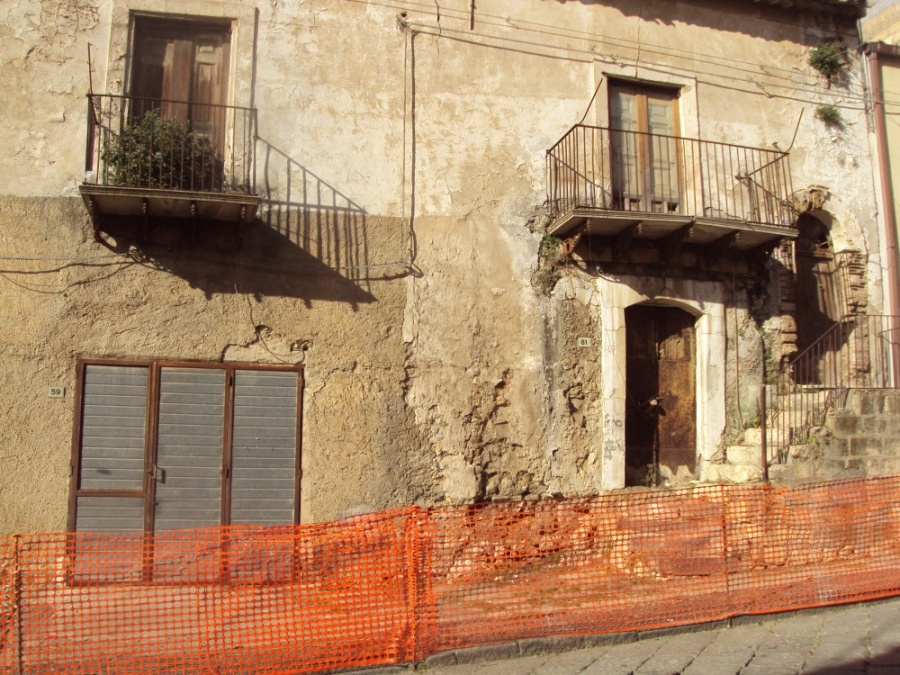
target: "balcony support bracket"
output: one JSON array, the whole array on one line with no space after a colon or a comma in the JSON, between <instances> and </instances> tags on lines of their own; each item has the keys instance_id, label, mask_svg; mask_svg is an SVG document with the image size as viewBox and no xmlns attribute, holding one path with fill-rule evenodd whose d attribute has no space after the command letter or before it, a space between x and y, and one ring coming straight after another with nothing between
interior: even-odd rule
<instances>
[{"instance_id":1,"label":"balcony support bracket","mask_svg":"<svg viewBox=\"0 0 900 675\"><path fill-rule=\"evenodd\" d=\"M613 247L613 252L615 260L622 260L630 247L635 237L640 234L642 227L642 223L636 223L625 228L615 237L615 241Z\"/></svg>"},{"instance_id":2,"label":"balcony support bracket","mask_svg":"<svg viewBox=\"0 0 900 675\"><path fill-rule=\"evenodd\" d=\"M190 203L191 232L191 237L192 241L196 241L197 237L197 205L196 200L192 200Z\"/></svg>"},{"instance_id":3,"label":"balcony support bracket","mask_svg":"<svg viewBox=\"0 0 900 675\"><path fill-rule=\"evenodd\" d=\"M247 221L247 209L246 205L242 205L239 218L236 229L236 246L240 249L243 245L243 235L245 222Z\"/></svg>"},{"instance_id":4,"label":"balcony support bracket","mask_svg":"<svg viewBox=\"0 0 900 675\"><path fill-rule=\"evenodd\" d=\"M88 197L86 200L92 223L93 235L95 242L101 242L102 240L100 235L101 229L100 220L100 214L95 201L93 197Z\"/></svg>"},{"instance_id":5,"label":"balcony support bracket","mask_svg":"<svg viewBox=\"0 0 900 675\"><path fill-rule=\"evenodd\" d=\"M666 261L671 263L680 252L685 241L689 240L693 237L694 231L693 223L689 223L676 230L662 239L661 246L661 252L663 257Z\"/></svg>"},{"instance_id":6,"label":"balcony support bracket","mask_svg":"<svg viewBox=\"0 0 900 675\"><path fill-rule=\"evenodd\" d=\"M143 243L147 239L149 228L149 202L147 198L142 198L141 203L142 221L140 239Z\"/></svg>"},{"instance_id":7,"label":"balcony support bracket","mask_svg":"<svg viewBox=\"0 0 900 675\"><path fill-rule=\"evenodd\" d=\"M704 249L703 255L707 265L711 266L717 263L725 253L727 249L740 240L741 233L738 231L734 231L720 238L713 242Z\"/></svg>"},{"instance_id":8,"label":"balcony support bracket","mask_svg":"<svg viewBox=\"0 0 900 675\"><path fill-rule=\"evenodd\" d=\"M586 222L580 226L569 236L563 240L560 246L560 255L563 257L570 257L588 228L588 223Z\"/></svg>"}]
</instances>

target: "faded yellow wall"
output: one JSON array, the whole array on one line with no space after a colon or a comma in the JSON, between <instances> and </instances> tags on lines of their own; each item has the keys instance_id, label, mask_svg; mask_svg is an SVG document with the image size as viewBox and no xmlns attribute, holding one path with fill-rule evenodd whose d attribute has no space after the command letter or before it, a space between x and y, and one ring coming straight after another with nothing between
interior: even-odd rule
<instances>
[{"instance_id":1,"label":"faded yellow wall","mask_svg":"<svg viewBox=\"0 0 900 675\"><path fill-rule=\"evenodd\" d=\"M855 55L847 82L829 89L804 61L808 47L836 34L853 44L853 25L744 2L478 0L472 31L469 0L422 2L347 0L207 2L203 0L22 0L0 6L0 76L7 94L0 99L0 176L0 266L0 532L65 528L76 356L270 360L302 358L306 365L303 520L322 520L350 510L489 497L594 492L601 486L602 422L598 417L599 338L590 349L572 349L574 339L597 327L597 307L562 290L549 297L533 286L546 197L544 152L587 112L587 122L603 122L608 110L604 86L589 112L586 106L600 78L633 77L682 85L681 117L684 134L744 145L788 148L797 129L792 155L794 186L828 185L838 248L864 247L877 240L867 135ZM77 187L83 176L88 42L92 47L94 91L119 91L124 83L128 9L234 17L232 89L235 102L259 109L258 181L264 204L239 253L221 244L181 246L170 237L150 247L122 237L95 244ZM820 101L841 105L847 125L841 132L824 128L811 114ZM875 245L870 250L872 303L879 302L880 264ZM64 400L47 399L47 387L61 383L71 392ZM755 331L743 301L736 325Z\"/></svg>"}]
</instances>

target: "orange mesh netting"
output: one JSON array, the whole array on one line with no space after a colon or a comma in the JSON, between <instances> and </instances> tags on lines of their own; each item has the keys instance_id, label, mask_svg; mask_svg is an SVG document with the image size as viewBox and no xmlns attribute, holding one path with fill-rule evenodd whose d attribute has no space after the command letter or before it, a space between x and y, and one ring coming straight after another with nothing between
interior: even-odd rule
<instances>
[{"instance_id":1,"label":"orange mesh netting","mask_svg":"<svg viewBox=\"0 0 900 675\"><path fill-rule=\"evenodd\" d=\"M331 523L279 528L231 527L140 535L78 534L21 535L0 540L0 674L299 673L415 660L443 650L530 637L627 631L707 621L738 615L819 606L900 594L900 476L786 488L759 486L711 486L671 491L649 491L578 499L501 502L426 510L410 507Z\"/></svg>"}]
</instances>

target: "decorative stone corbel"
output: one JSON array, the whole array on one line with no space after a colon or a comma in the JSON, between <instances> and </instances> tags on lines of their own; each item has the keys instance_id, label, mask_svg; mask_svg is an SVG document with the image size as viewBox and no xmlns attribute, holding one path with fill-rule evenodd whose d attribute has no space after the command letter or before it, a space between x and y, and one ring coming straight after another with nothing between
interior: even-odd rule
<instances>
[{"instance_id":1,"label":"decorative stone corbel","mask_svg":"<svg viewBox=\"0 0 900 675\"><path fill-rule=\"evenodd\" d=\"M802 214L815 209L822 209L828 197L828 187L819 185L810 185L794 193L792 197L794 205L797 211Z\"/></svg>"}]
</instances>

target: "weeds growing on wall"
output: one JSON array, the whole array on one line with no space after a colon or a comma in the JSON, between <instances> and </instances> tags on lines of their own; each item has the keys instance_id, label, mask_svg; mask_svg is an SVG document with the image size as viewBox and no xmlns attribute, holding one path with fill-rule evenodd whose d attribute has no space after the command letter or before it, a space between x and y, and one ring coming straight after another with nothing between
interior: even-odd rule
<instances>
[{"instance_id":1,"label":"weeds growing on wall","mask_svg":"<svg viewBox=\"0 0 900 675\"><path fill-rule=\"evenodd\" d=\"M840 111L835 105L829 104L818 105L815 111L815 117L828 127L838 129L844 129L844 121Z\"/></svg>"},{"instance_id":2,"label":"weeds growing on wall","mask_svg":"<svg viewBox=\"0 0 900 675\"><path fill-rule=\"evenodd\" d=\"M540 259L554 262L560 258L560 250L561 240L554 236L548 234L544 236L539 249L539 255Z\"/></svg>"},{"instance_id":3,"label":"weeds growing on wall","mask_svg":"<svg viewBox=\"0 0 900 675\"><path fill-rule=\"evenodd\" d=\"M547 294L551 292L561 277L560 267L562 259L560 250L561 240L553 235L545 234L538 249L538 268L532 276L532 283L538 291Z\"/></svg>"},{"instance_id":4,"label":"weeds growing on wall","mask_svg":"<svg viewBox=\"0 0 900 675\"><path fill-rule=\"evenodd\" d=\"M808 55L808 63L830 83L834 79L843 73L846 63L842 46L837 41L826 41L821 43L810 51Z\"/></svg>"}]
</instances>

